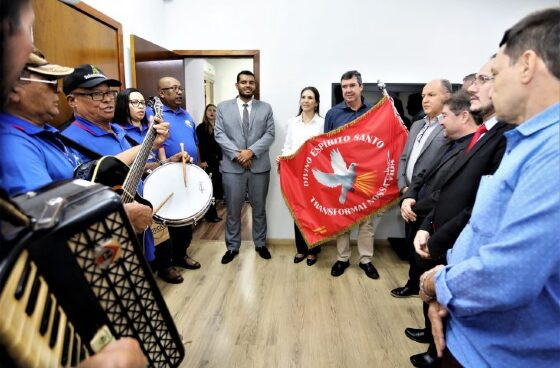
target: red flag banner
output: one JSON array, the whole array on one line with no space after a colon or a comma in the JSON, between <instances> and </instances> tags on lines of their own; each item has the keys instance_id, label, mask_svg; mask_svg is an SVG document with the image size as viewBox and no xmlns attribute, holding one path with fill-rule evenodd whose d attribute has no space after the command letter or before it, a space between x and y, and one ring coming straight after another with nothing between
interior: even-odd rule
<instances>
[{"instance_id":1,"label":"red flag banner","mask_svg":"<svg viewBox=\"0 0 560 368\"><path fill-rule=\"evenodd\" d=\"M400 121L389 98L384 97L381 101L360 117L336 130L311 138L304 143L294 155L281 157L279 164L281 189L286 203L309 247L323 243L348 230L363 219L373 216L395 202L400 194L397 185L397 168L399 159L407 138L407 130Z\"/></svg>"}]
</instances>

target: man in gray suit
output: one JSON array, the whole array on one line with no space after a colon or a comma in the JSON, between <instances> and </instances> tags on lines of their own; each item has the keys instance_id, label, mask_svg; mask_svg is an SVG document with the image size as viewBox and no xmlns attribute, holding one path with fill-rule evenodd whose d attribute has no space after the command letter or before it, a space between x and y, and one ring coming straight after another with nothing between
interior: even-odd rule
<instances>
[{"instance_id":1,"label":"man in gray suit","mask_svg":"<svg viewBox=\"0 0 560 368\"><path fill-rule=\"evenodd\" d=\"M400 192L404 194L417 175L422 175L430 169L437 162L442 153L441 147L448 142L440 122L444 102L451 96L452 88L450 81L443 79L429 81L424 87L422 93L422 103L423 109L426 114L424 118L413 123L410 130L406 144L399 160L398 175L398 185ZM422 270L417 263L413 243L414 236L419 226L416 216L410 207L409 202L403 202L401 209L402 216L405 221L406 239L410 267L409 272L409 279L405 286L394 289L390 293L395 297L406 297L419 294L419 280Z\"/></svg>"},{"instance_id":2,"label":"man in gray suit","mask_svg":"<svg viewBox=\"0 0 560 368\"><path fill-rule=\"evenodd\" d=\"M270 169L269 149L274 140L274 121L271 106L267 103L254 99L253 95L256 87L255 75L249 71L241 71L237 76L236 88L240 94L235 99L224 101L218 105L217 118L214 131L215 139L224 154L219 167L223 177L224 191L227 202L227 214L225 238L227 250L221 261L224 265L231 262L238 253L241 242L241 210L247 191L252 210L252 235L256 250L261 257L269 260L271 256L266 246L266 237L267 227L265 206L269 183Z\"/></svg>"}]
</instances>

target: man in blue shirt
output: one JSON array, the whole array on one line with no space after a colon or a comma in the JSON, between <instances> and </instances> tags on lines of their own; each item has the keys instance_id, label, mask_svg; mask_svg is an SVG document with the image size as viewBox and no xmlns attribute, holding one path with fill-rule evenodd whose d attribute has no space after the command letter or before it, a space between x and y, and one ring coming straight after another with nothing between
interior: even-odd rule
<instances>
[{"instance_id":1,"label":"man in blue shirt","mask_svg":"<svg viewBox=\"0 0 560 368\"><path fill-rule=\"evenodd\" d=\"M325 117L324 133L336 129L356 119L368 111L373 105L364 100L362 94L363 88L361 74L357 71L353 70L343 74L341 78L341 85L344 101L336 105L329 110ZM358 233L358 249L360 257L360 266L368 277L375 279L379 278L379 274L371 262L374 250L374 227L379 223L380 217L376 216L373 220L369 219L359 224ZM337 249L338 253L337 260L332 267L331 271L331 275L337 277L343 274L345 270L349 265L349 259L351 254L350 241L350 231L337 237Z\"/></svg>"},{"instance_id":2,"label":"man in blue shirt","mask_svg":"<svg viewBox=\"0 0 560 368\"><path fill-rule=\"evenodd\" d=\"M556 8L534 13L524 18L505 33L492 68L494 83L492 98L498 119L518 126L505 134L507 141L506 151L499 167L493 176L482 177L470 221L447 255L448 265L436 267L422 275L420 285L423 299L431 302L429 311L435 341L444 366L455 363L470 367L555 367L560 360L560 250L560 231L558 225L560 214L560 201L558 196L560 163L560 76L559 59L560 9ZM444 316L449 316L444 337Z\"/></svg>"},{"instance_id":3,"label":"man in blue shirt","mask_svg":"<svg viewBox=\"0 0 560 368\"><path fill-rule=\"evenodd\" d=\"M112 123L114 113L116 92L111 87L120 86L120 82L106 77L101 70L93 65L85 64L77 67L74 72L64 79L64 91L67 96L67 100L74 113L75 120L62 134L68 138L101 155L115 155L125 163L130 165L134 160L139 150L139 145L132 147L131 142L127 139L124 129L117 124ZM155 258L159 277L170 283L179 283L183 280L178 270L171 266L170 247L161 246L154 250L154 242L151 229L144 231L144 240L146 257L150 262ZM154 126L158 134L152 148L157 149L167 137L169 124L161 122ZM176 161L180 158L176 156L171 158Z\"/></svg>"},{"instance_id":4,"label":"man in blue shirt","mask_svg":"<svg viewBox=\"0 0 560 368\"><path fill-rule=\"evenodd\" d=\"M71 178L75 167L82 162L79 154L64 146L59 137L59 131L45 122L52 119L58 115L58 79L70 74L73 69L56 65L43 63L41 57L31 53L25 68L9 96L4 112L0 114L0 186L12 196L42 187L56 180Z\"/></svg>"},{"instance_id":5,"label":"man in blue shirt","mask_svg":"<svg viewBox=\"0 0 560 368\"><path fill-rule=\"evenodd\" d=\"M183 94L184 90L178 80L172 77L163 77L158 82L158 88L159 96L164 106L162 114L164 121L169 122L170 126L170 134L163 146L167 158L181 152L181 142L184 146L184 150L192 157L192 162L197 164L199 155L198 146L198 139L195 131L196 126L192 117L181 106L183 102ZM188 269L197 269L201 267L200 263L188 256L187 251L190 245L192 238L192 224L178 227L168 227L170 237L172 245L172 263L176 266ZM145 111L148 118L154 115L154 111L150 108Z\"/></svg>"},{"instance_id":6,"label":"man in blue shirt","mask_svg":"<svg viewBox=\"0 0 560 368\"><path fill-rule=\"evenodd\" d=\"M14 195L37 189L54 181L71 178L75 167L83 160L79 153L64 145L57 130L45 122L58 115L58 80L73 71L73 69L49 64L37 50L30 54L24 71L10 94L8 103L5 108L5 113L0 114L0 186L10 194ZM135 230L142 231L151 221L151 208L134 202L125 206Z\"/></svg>"}]
</instances>

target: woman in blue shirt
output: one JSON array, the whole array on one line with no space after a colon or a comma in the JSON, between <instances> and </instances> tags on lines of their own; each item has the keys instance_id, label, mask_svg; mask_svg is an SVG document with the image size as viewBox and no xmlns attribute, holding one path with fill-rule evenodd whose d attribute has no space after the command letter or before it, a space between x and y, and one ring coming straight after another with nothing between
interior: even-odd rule
<instances>
[{"instance_id":1,"label":"woman in blue shirt","mask_svg":"<svg viewBox=\"0 0 560 368\"><path fill-rule=\"evenodd\" d=\"M115 113L113 122L118 124L125 130L126 134L136 142L141 143L148 132L149 124L146 114L146 109L147 103L143 95L135 88L127 88L127 89L120 91L116 98ZM165 159L164 150L160 148L158 156L160 160ZM157 160L151 157L148 161L149 163Z\"/></svg>"},{"instance_id":2,"label":"woman in blue shirt","mask_svg":"<svg viewBox=\"0 0 560 368\"><path fill-rule=\"evenodd\" d=\"M116 99L115 108L115 112L113 122L120 125L125 131L127 136L140 143L144 140L149 128L149 123L146 117L146 102L143 95L136 88L128 88L119 92ZM152 267L158 270L159 277L170 283L178 283L182 281L182 277L179 272L171 264L171 244L168 239L160 244L156 248L152 233L147 231L145 238L145 253L148 260L153 261ZM160 147L160 158L165 160L165 151ZM149 162L157 162L155 156L148 159ZM147 164L146 168L152 168L151 164ZM156 163L156 167L160 164Z\"/></svg>"}]
</instances>

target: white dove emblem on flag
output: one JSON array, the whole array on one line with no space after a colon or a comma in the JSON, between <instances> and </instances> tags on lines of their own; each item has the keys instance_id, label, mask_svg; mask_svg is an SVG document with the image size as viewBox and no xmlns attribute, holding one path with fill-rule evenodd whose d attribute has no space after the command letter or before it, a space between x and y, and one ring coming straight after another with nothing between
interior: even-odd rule
<instances>
[{"instance_id":1,"label":"white dove emblem on flag","mask_svg":"<svg viewBox=\"0 0 560 368\"><path fill-rule=\"evenodd\" d=\"M319 183L330 188L341 186L341 193L338 201L342 204L346 202L347 191L354 191L354 183L356 178L356 174L355 170L357 166L357 163L352 163L347 167L346 163L342 155L338 149L333 149L330 153L331 165L334 173L326 173L316 169L312 169L313 175Z\"/></svg>"}]
</instances>

